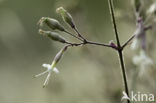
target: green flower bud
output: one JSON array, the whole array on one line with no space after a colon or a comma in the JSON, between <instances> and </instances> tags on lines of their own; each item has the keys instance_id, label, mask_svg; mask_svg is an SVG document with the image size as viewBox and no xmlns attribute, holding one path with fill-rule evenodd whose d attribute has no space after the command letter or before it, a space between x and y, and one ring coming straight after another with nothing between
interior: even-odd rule
<instances>
[{"instance_id":1,"label":"green flower bud","mask_svg":"<svg viewBox=\"0 0 156 103\"><path fill-rule=\"evenodd\" d=\"M44 31L40 29L39 32L41 34L45 36L47 36L53 40L56 41L63 43L66 43L66 41L62 36L61 37L58 33L49 31Z\"/></svg>"},{"instance_id":2,"label":"green flower bud","mask_svg":"<svg viewBox=\"0 0 156 103\"><path fill-rule=\"evenodd\" d=\"M60 7L56 9L56 12L60 14L65 22L71 26L73 28L75 28L75 24L74 24L72 16L62 7Z\"/></svg>"},{"instance_id":3,"label":"green flower bud","mask_svg":"<svg viewBox=\"0 0 156 103\"><path fill-rule=\"evenodd\" d=\"M67 49L69 47L66 46L62 48L56 55L53 61L53 63L54 61L56 65L60 60L62 57L64 53Z\"/></svg>"},{"instance_id":4,"label":"green flower bud","mask_svg":"<svg viewBox=\"0 0 156 103\"><path fill-rule=\"evenodd\" d=\"M65 31L64 27L62 26L58 20L52 18L46 17L42 17L39 21L39 25L43 25L43 23L44 23L53 30L57 30L56 29L61 31Z\"/></svg>"}]
</instances>

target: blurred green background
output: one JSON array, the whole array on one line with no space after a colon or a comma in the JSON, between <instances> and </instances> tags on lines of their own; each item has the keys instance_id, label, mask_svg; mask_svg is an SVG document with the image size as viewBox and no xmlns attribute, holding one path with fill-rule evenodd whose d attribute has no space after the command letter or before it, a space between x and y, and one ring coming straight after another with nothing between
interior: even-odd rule
<instances>
[{"instance_id":1,"label":"blurred green background","mask_svg":"<svg viewBox=\"0 0 156 103\"><path fill-rule=\"evenodd\" d=\"M117 54L111 49L95 46L74 47L69 49L57 66L60 72L58 75L52 73L48 86L43 89L42 86L45 79L46 75L38 78L33 78L33 75L37 74L45 70L42 66L43 63L51 63L55 55L63 46L62 44L54 42L47 38L45 38L38 34L38 28L37 23L40 18L44 16L52 17L58 19L69 31L73 32L66 24L62 22L62 18L55 13L56 8L62 6L68 10L71 13L78 28L83 35L90 40L95 41L108 43L111 40L115 40L111 23L107 0L0 0L0 103L119 103L122 95L123 86L121 76L120 68ZM136 91L143 91L146 93L156 93L156 77L155 75L156 71L154 67L147 73L143 76L138 78L133 89L132 82L137 67L133 64L131 60L134 53L128 46L124 53L130 88L131 90L136 89ZM132 5L130 0L114 0L114 5L115 5L118 28L120 35L121 42L123 43L132 35L135 30L135 22ZM155 45L153 46L150 55L155 62L156 55L154 55L155 49ZM60 34L71 41L75 41L75 40L64 34ZM151 40L156 36L151 36Z\"/></svg>"}]
</instances>

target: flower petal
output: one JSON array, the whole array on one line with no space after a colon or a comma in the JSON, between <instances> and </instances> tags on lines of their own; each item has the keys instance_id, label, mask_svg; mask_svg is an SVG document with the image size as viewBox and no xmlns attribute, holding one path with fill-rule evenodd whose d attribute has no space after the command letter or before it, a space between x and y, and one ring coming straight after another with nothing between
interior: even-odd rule
<instances>
[{"instance_id":1,"label":"flower petal","mask_svg":"<svg viewBox=\"0 0 156 103\"><path fill-rule=\"evenodd\" d=\"M43 75L49 71L45 71L41 73L34 76L35 78L40 76Z\"/></svg>"},{"instance_id":2,"label":"flower petal","mask_svg":"<svg viewBox=\"0 0 156 103\"><path fill-rule=\"evenodd\" d=\"M43 67L48 68L52 66L49 64L42 64Z\"/></svg>"},{"instance_id":3,"label":"flower petal","mask_svg":"<svg viewBox=\"0 0 156 103\"><path fill-rule=\"evenodd\" d=\"M59 73L59 71L56 67L52 70L57 74Z\"/></svg>"},{"instance_id":4,"label":"flower petal","mask_svg":"<svg viewBox=\"0 0 156 103\"><path fill-rule=\"evenodd\" d=\"M48 74L45 81L43 85L43 88L47 85L50 78L51 73L48 73Z\"/></svg>"}]
</instances>

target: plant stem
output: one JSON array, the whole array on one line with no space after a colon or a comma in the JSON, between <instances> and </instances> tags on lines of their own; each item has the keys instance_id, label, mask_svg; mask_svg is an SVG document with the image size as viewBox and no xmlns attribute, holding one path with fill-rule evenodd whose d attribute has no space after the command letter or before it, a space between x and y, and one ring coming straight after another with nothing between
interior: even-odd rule
<instances>
[{"instance_id":1,"label":"plant stem","mask_svg":"<svg viewBox=\"0 0 156 103\"><path fill-rule=\"evenodd\" d=\"M117 47L109 45L109 44L100 43L89 41L87 41L86 44L91 44L101 46L110 47L116 50L117 50Z\"/></svg>"},{"instance_id":2,"label":"plant stem","mask_svg":"<svg viewBox=\"0 0 156 103\"><path fill-rule=\"evenodd\" d=\"M120 42L118 35L116 24L114 13L114 10L112 0L108 0L109 4L110 12L112 19L112 21L114 29L116 39L117 43L117 45L118 49L117 49L119 57L121 68L123 80L125 89L125 91L129 98L129 92L127 78L125 67L124 62L122 51L123 51L123 47L124 47L128 44L127 41L125 45L121 47ZM127 103L130 103L130 100L127 99ZM129 40L128 41L129 43Z\"/></svg>"},{"instance_id":3,"label":"plant stem","mask_svg":"<svg viewBox=\"0 0 156 103\"><path fill-rule=\"evenodd\" d=\"M133 39L136 35L135 34L127 40L122 46L121 49L124 49Z\"/></svg>"},{"instance_id":4,"label":"plant stem","mask_svg":"<svg viewBox=\"0 0 156 103\"><path fill-rule=\"evenodd\" d=\"M67 44L71 46L76 46L87 45L87 44L91 45L95 45L107 47L112 48L116 50L117 50L117 47L112 46L108 44L100 43L90 41L86 40L86 42L77 43L65 42Z\"/></svg>"},{"instance_id":5,"label":"plant stem","mask_svg":"<svg viewBox=\"0 0 156 103\"><path fill-rule=\"evenodd\" d=\"M79 37L83 39L83 42L87 42L87 41L81 34L75 26L74 28L73 28L75 32L76 32Z\"/></svg>"},{"instance_id":6,"label":"plant stem","mask_svg":"<svg viewBox=\"0 0 156 103\"><path fill-rule=\"evenodd\" d=\"M122 50L119 50L118 53L121 67L123 79L125 90L125 91L129 98L129 92L128 85L127 76L124 63L123 55ZM127 103L131 103L130 102L127 98Z\"/></svg>"},{"instance_id":7,"label":"plant stem","mask_svg":"<svg viewBox=\"0 0 156 103\"><path fill-rule=\"evenodd\" d=\"M118 35L116 24L114 13L114 10L112 0L108 0L109 4L110 12L111 16L114 29L116 39L118 47L120 47L120 41Z\"/></svg>"},{"instance_id":8,"label":"plant stem","mask_svg":"<svg viewBox=\"0 0 156 103\"><path fill-rule=\"evenodd\" d=\"M84 41L82 39L69 32L66 30L64 32L80 40L80 41Z\"/></svg>"}]
</instances>

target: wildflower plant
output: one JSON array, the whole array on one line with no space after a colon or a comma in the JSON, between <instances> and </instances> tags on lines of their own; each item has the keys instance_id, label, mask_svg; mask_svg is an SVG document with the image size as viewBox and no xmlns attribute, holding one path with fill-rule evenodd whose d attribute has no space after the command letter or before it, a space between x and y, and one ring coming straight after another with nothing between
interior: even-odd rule
<instances>
[{"instance_id":1,"label":"wildflower plant","mask_svg":"<svg viewBox=\"0 0 156 103\"><path fill-rule=\"evenodd\" d=\"M38 23L41 27L42 26L44 25L49 27L52 31L47 31L40 29L39 30L39 34L48 37L54 41L56 41L64 44L65 45L56 55L52 63L53 64L43 64L42 66L48 69L44 72L35 76L36 77L38 77L46 73L48 73L47 77L43 85L44 88L48 83L50 76L52 72L59 73L58 68L57 70L56 66L61 59L63 55L68 49L69 48L87 45L92 45L105 47L110 48L117 52L119 58L120 66L121 68L124 87L124 93L126 93L129 98L129 89L128 84L126 71L123 54L123 51L128 44L134 39L133 43L131 44L131 48L136 48L138 41L141 40L141 42L140 44L142 49L144 50L145 48L145 32L150 29L151 29L151 26L146 26L144 23L143 19L140 14L141 2L138 1L140 0L134 0L135 2L135 6L137 26L136 32L123 44L120 43L120 41L116 23L116 20L114 14L114 9L112 0L108 0L109 7L115 36L116 42L110 41L107 45L107 43L100 43L91 41L84 37L84 35L80 33L76 26L74 21L70 13L62 7L57 8L56 11L62 18L63 20L75 33L72 33L65 29L59 21L53 18L46 17L42 17L39 21ZM140 60L146 61L146 63L152 63L150 59L147 60L146 58L148 58L143 54L146 52L141 52L140 57L136 58L134 58L135 63L142 65L140 62ZM71 42L67 40L58 33L57 31L63 32L77 39L80 42ZM152 12L156 9L153 10L154 7L149 11ZM127 103L130 103L130 101L131 100L127 99Z\"/></svg>"}]
</instances>

